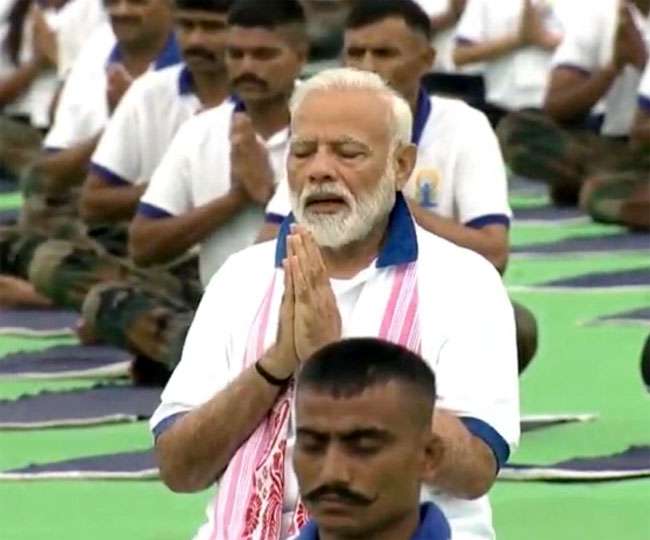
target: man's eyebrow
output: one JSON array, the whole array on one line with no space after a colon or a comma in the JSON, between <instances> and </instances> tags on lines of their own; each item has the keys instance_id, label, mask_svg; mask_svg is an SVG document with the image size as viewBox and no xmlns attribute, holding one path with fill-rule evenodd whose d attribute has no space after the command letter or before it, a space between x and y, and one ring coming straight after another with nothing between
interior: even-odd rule
<instances>
[{"instance_id":1,"label":"man's eyebrow","mask_svg":"<svg viewBox=\"0 0 650 540\"><path fill-rule=\"evenodd\" d=\"M357 429L354 429L345 433L341 434L341 439L348 441L365 438L377 439L384 440L391 438L392 434L387 430L382 429L378 428L361 428Z\"/></svg>"}]
</instances>

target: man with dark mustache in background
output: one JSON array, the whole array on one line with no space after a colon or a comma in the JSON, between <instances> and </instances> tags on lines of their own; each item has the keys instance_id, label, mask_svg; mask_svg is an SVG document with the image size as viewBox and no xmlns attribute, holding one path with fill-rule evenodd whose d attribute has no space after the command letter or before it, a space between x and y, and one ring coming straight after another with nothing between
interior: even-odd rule
<instances>
[{"instance_id":1,"label":"man with dark mustache in background","mask_svg":"<svg viewBox=\"0 0 650 540\"><path fill-rule=\"evenodd\" d=\"M202 110L220 105L228 94L224 57L225 37L227 29L227 13L234 0L175 0L174 20L176 37L184 60L183 64L145 75L133 84L111 118L92 158L89 173L83 188L81 211L85 220L91 223L112 223L131 219L153 173L182 123Z\"/></svg>"},{"instance_id":2,"label":"man with dark mustache in background","mask_svg":"<svg viewBox=\"0 0 650 540\"><path fill-rule=\"evenodd\" d=\"M297 376L296 403L296 444L294 452L294 465L303 502L312 517L294 540L342 540L356 538L367 540L448 540L451 534L449 525L441 510L431 502L420 505L420 490L424 479L434 473L440 462L442 447L439 439L431 430L434 414L436 387L434 374L421 357L398 345L371 338L347 339L327 346L307 360Z\"/></svg>"}]
</instances>

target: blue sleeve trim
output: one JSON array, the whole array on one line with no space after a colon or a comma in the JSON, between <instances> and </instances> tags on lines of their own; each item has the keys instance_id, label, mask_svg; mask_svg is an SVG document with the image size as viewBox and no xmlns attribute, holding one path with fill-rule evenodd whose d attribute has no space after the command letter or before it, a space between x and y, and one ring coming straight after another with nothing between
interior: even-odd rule
<instances>
[{"instance_id":1,"label":"blue sleeve trim","mask_svg":"<svg viewBox=\"0 0 650 540\"><path fill-rule=\"evenodd\" d=\"M265 218L265 222L267 223L271 223L279 225L285 220L286 216L283 216L279 214L273 213L266 213Z\"/></svg>"},{"instance_id":2,"label":"blue sleeve trim","mask_svg":"<svg viewBox=\"0 0 650 540\"><path fill-rule=\"evenodd\" d=\"M65 149L60 147L55 147L47 146L43 149L45 153L52 154L57 153Z\"/></svg>"},{"instance_id":3,"label":"blue sleeve trim","mask_svg":"<svg viewBox=\"0 0 650 540\"><path fill-rule=\"evenodd\" d=\"M167 218L174 217L174 215L167 211L154 205L144 202L140 202L137 208L137 214L148 218L155 219L162 219Z\"/></svg>"},{"instance_id":4,"label":"blue sleeve trim","mask_svg":"<svg viewBox=\"0 0 650 540\"><path fill-rule=\"evenodd\" d=\"M89 171L99 177L108 184L109 184L115 187L124 187L131 186L132 183L105 167L104 167L93 162L90 163Z\"/></svg>"},{"instance_id":5,"label":"blue sleeve trim","mask_svg":"<svg viewBox=\"0 0 650 540\"><path fill-rule=\"evenodd\" d=\"M471 220L464 224L468 227L475 229L480 229L492 225L503 225L507 228L511 227L510 226L510 219L507 215L499 214L492 214L488 215L485 215Z\"/></svg>"},{"instance_id":6,"label":"blue sleeve trim","mask_svg":"<svg viewBox=\"0 0 650 540\"><path fill-rule=\"evenodd\" d=\"M577 72L585 76L589 76L591 75L591 71L580 66L574 65L576 64L565 63L561 63L557 65L556 64L555 68L560 68L567 69L572 71Z\"/></svg>"},{"instance_id":7,"label":"blue sleeve trim","mask_svg":"<svg viewBox=\"0 0 650 540\"><path fill-rule=\"evenodd\" d=\"M455 39L456 44L459 45L472 45L476 43L475 41L461 36L457 36Z\"/></svg>"},{"instance_id":8,"label":"blue sleeve trim","mask_svg":"<svg viewBox=\"0 0 650 540\"><path fill-rule=\"evenodd\" d=\"M459 419L471 433L485 442L491 449L495 457L497 464L497 472L505 465L510 455L510 447L504 438L491 426L485 422L479 419L471 417L463 417Z\"/></svg>"},{"instance_id":9,"label":"blue sleeve trim","mask_svg":"<svg viewBox=\"0 0 650 540\"><path fill-rule=\"evenodd\" d=\"M154 440L157 440L159 437L161 435L175 424L175 423L188 413L185 412L180 412L165 418L158 423L152 430L154 436Z\"/></svg>"},{"instance_id":10,"label":"blue sleeve trim","mask_svg":"<svg viewBox=\"0 0 650 540\"><path fill-rule=\"evenodd\" d=\"M638 107L646 112L650 113L650 97L644 96L645 95L640 95L638 99Z\"/></svg>"}]
</instances>

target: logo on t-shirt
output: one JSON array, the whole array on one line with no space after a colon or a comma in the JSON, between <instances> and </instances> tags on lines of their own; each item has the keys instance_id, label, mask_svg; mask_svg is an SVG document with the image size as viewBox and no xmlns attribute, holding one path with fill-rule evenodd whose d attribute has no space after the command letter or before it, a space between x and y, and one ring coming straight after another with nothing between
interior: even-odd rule
<instances>
[{"instance_id":1,"label":"logo on t-shirt","mask_svg":"<svg viewBox=\"0 0 650 540\"><path fill-rule=\"evenodd\" d=\"M433 208L437 206L438 200L438 191L441 181L440 175L436 169L430 168L426 168L417 172L416 181L416 198L421 207L426 208Z\"/></svg>"}]
</instances>

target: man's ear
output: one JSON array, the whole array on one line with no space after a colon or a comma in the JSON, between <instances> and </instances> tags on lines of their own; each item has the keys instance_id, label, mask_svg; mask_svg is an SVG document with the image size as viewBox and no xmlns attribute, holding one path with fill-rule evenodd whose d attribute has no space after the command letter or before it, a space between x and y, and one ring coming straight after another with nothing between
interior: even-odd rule
<instances>
[{"instance_id":1,"label":"man's ear","mask_svg":"<svg viewBox=\"0 0 650 540\"><path fill-rule=\"evenodd\" d=\"M441 438L437 435L431 432L429 432L424 435L425 439L423 449L424 454L423 459L422 479L424 483L434 483L437 475L438 470L442 461L444 453L444 446Z\"/></svg>"},{"instance_id":2,"label":"man's ear","mask_svg":"<svg viewBox=\"0 0 650 540\"><path fill-rule=\"evenodd\" d=\"M394 158L396 169L396 184L397 190L402 190L410 178L415 166L417 155L417 147L411 143L407 145L401 145L395 152Z\"/></svg>"}]
</instances>

